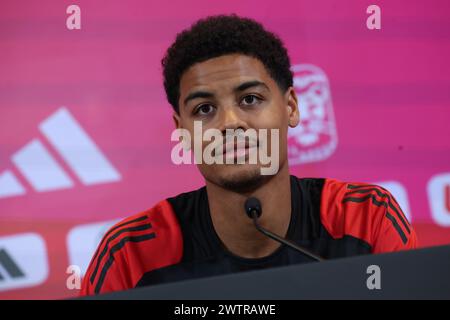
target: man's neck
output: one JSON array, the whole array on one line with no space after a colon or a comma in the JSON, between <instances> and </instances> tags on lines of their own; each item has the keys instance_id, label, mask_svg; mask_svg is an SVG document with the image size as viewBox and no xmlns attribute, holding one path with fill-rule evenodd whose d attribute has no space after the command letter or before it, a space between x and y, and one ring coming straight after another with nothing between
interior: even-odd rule
<instances>
[{"instance_id":1,"label":"man's neck","mask_svg":"<svg viewBox=\"0 0 450 320\"><path fill-rule=\"evenodd\" d=\"M288 230L291 216L291 188L289 172L287 166L284 167L275 176L262 186L249 195L245 195L230 191L214 184L207 182L206 184L211 217L215 230L225 247L235 255L246 258L259 258L269 255L275 251L281 244L265 236L256 230L252 220L247 216L244 210L244 204L246 199L251 196L257 197L261 201L262 209L262 214L259 220L260 224L271 231L282 236L286 235Z\"/></svg>"}]
</instances>

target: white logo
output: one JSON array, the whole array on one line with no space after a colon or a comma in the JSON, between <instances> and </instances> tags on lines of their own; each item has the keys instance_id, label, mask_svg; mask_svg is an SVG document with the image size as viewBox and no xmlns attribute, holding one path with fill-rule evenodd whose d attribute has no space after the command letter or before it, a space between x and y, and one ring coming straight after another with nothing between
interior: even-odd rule
<instances>
[{"instance_id":1,"label":"white logo","mask_svg":"<svg viewBox=\"0 0 450 320\"><path fill-rule=\"evenodd\" d=\"M74 265L70 265L66 270L66 274L68 274L68 276L66 280L66 286L68 290L80 290L81 288L81 276L82 278L80 266Z\"/></svg>"},{"instance_id":2,"label":"white logo","mask_svg":"<svg viewBox=\"0 0 450 320\"><path fill-rule=\"evenodd\" d=\"M446 173L433 176L430 180L428 184L428 195L432 216L436 224L445 227L450 227L450 173Z\"/></svg>"},{"instance_id":3,"label":"white logo","mask_svg":"<svg viewBox=\"0 0 450 320\"><path fill-rule=\"evenodd\" d=\"M411 223L411 215L409 202L407 192L405 187L400 183L396 181L385 181L387 182L382 182L374 183L384 188L390 192L398 203L400 207L408 221L409 222Z\"/></svg>"},{"instance_id":4,"label":"white logo","mask_svg":"<svg viewBox=\"0 0 450 320\"><path fill-rule=\"evenodd\" d=\"M77 5L69 5L66 10L66 13L71 15L66 19L66 27L70 30L80 30L81 28L81 10L79 6Z\"/></svg>"},{"instance_id":5,"label":"white logo","mask_svg":"<svg viewBox=\"0 0 450 320\"><path fill-rule=\"evenodd\" d=\"M82 275L84 275L95 252L102 238L109 229L112 226L120 220L117 220L104 222L81 225L71 229L67 237L67 245L69 253L69 260L71 265L79 266Z\"/></svg>"},{"instance_id":6,"label":"white logo","mask_svg":"<svg viewBox=\"0 0 450 320\"><path fill-rule=\"evenodd\" d=\"M369 30L380 30L381 28L381 8L377 5L371 5L367 7L366 12L366 13L371 15L366 19L366 25Z\"/></svg>"},{"instance_id":7,"label":"white logo","mask_svg":"<svg viewBox=\"0 0 450 320\"><path fill-rule=\"evenodd\" d=\"M45 243L40 235L33 233L27 233L25 234L2 237L0 239L0 291L16 288L35 286L44 282L48 276L48 263Z\"/></svg>"},{"instance_id":8,"label":"white logo","mask_svg":"<svg viewBox=\"0 0 450 320\"><path fill-rule=\"evenodd\" d=\"M370 275L367 279L366 281L366 285L369 290L375 290L373 289L380 290L381 288L381 268L377 265L371 265L367 267L366 273Z\"/></svg>"},{"instance_id":9,"label":"white logo","mask_svg":"<svg viewBox=\"0 0 450 320\"><path fill-rule=\"evenodd\" d=\"M62 158L84 185L92 185L119 181L121 177L119 173L102 153L93 141L77 122L67 109L62 107L39 125L40 130L54 149ZM39 139L34 139L12 155L12 161L17 169L37 192L44 192L70 188L74 186L73 181ZM0 174L0 198L22 195L26 193L26 189L9 169Z\"/></svg>"},{"instance_id":10,"label":"white logo","mask_svg":"<svg viewBox=\"0 0 450 320\"><path fill-rule=\"evenodd\" d=\"M191 153L185 151L190 151L192 138L194 140L194 160L196 164L201 164L204 162L209 165L214 164L243 164L247 163L252 164L257 164L258 160L263 165L269 165L269 167L260 167L261 175L272 175L277 173L279 168L279 129L262 129L256 130L251 128L246 130L238 129L226 129L225 137L220 130L213 128L208 129L203 132L202 121L194 121L194 136L193 138L188 130L180 128L173 130L171 137L171 141L179 141L179 143L173 147L171 154L171 159L174 164L191 164ZM203 141L209 142L213 140L202 151Z\"/></svg>"},{"instance_id":11,"label":"white logo","mask_svg":"<svg viewBox=\"0 0 450 320\"><path fill-rule=\"evenodd\" d=\"M302 64L291 67L294 74L294 86L299 99L300 123L296 128L289 128L288 135L288 141L289 147L288 152L290 165L321 161L329 157L335 151L337 144L337 136L329 83L327 76L321 69L316 66L308 64Z\"/></svg>"}]
</instances>

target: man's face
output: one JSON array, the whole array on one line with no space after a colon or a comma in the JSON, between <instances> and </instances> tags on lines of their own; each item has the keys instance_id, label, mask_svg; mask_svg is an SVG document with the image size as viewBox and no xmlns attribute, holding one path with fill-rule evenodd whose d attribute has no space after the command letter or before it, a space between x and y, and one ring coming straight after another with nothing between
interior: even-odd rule
<instances>
[{"instance_id":1,"label":"man's face","mask_svg":"<svg viewBox=\"0 0 450 320\"><path fill-rule=\"evenodd\" d=\"M229 54L195 64L183 73L180 82L179 114L174 113L174 118L177 128L185 128L194 137L194 121L201 121L203 131L212 128L220 130L225 137L226 129L254 129L258 132L262 129L267 129L269 135L268 142L270 143L270 129L279 129L279 170L287 165L287 134L288 126L295 127L299 121L299 115L296 96L292 87L285 92L281 91L277 84L271 77L264 66L258 59L240 54ZM262 176L260 171L261 165L259 161L255 164L249 164L247 160L245 164L198 164L199 170L206 180L225 188L237 191L248 191L259 186L272 176ZM191 150L194 150L194 138L191 142ZM202 148L206 147L210 142L203 142ZM269 155L272 150L269 143Z\"/></svg>"}]
</instances>

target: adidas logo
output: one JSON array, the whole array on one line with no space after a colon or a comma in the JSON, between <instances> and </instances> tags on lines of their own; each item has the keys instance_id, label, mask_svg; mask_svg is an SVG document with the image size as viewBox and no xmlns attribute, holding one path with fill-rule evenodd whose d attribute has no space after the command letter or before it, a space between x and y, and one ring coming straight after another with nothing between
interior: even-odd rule
<instances>
[{"instance_id":1,"label":"adidas logo","mask_svg":"<svg viewBox=\"0 0 450 320\"><path fill-rule=\"evenodd\" d=\"M39 235L35 233L26 233L10 236L0 237L0 292L11 289L36 286L42 284L48 277L49 272L46 245L44 239Z\"/></svg>"},{"instance_id":2,"label":"adidas logo","mask_svg":"<svg viewBox=\"0 0 450 320\"><path fill-rule=\"evenodd\" d=\"M0 272L0 281L5 279L7 275L8 277L16 279L25 277L24 273L21 269L11 257L5 249L0 249L0 265L5 269L6 275L6 276L1 273L3 272Z\"/></svg>"},{"instance_id":3,"label":"adidas logo","mask_svg":"<svg viewBox=\"0 0 450 320\"><path fill-rule=\"evenodd\" d=\"M81 183L87 186L97 184L115 182L121 180L121 175L108 160L89 136L65 107L61 107L39 125L39 129L55 151L59 154ZM26 181L38 192L45 192L74 187L74 181L64 170L39 139L34 139L11 156L13 164ZM0 198L23 195L28 191L11 170L6 170L0 176Z\"/></svg>"}]
</instances>

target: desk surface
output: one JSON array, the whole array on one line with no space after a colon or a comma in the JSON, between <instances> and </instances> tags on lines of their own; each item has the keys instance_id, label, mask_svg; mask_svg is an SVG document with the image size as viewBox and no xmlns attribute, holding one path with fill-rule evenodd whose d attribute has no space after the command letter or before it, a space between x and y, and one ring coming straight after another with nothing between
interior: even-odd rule
<instances>
[{"instance_id":1,"label":"desk surface","mask_svg":"<svg viewBox=\"0 0 450 320\"><path fill-rule=\"evenodd\" d=\"M184 300L199 299L203 300L224 299L357 299L450 299L450 245L431 248L377 255L370 255L290 266L257 271L243 272L234 274L172 283L152 286L97 296L92 299L180 299ZM368 289L367 280L371 275L367 270L370 265L377 265L380 269L380 279L381 289Z\"/></svg>"}]
</instances>

